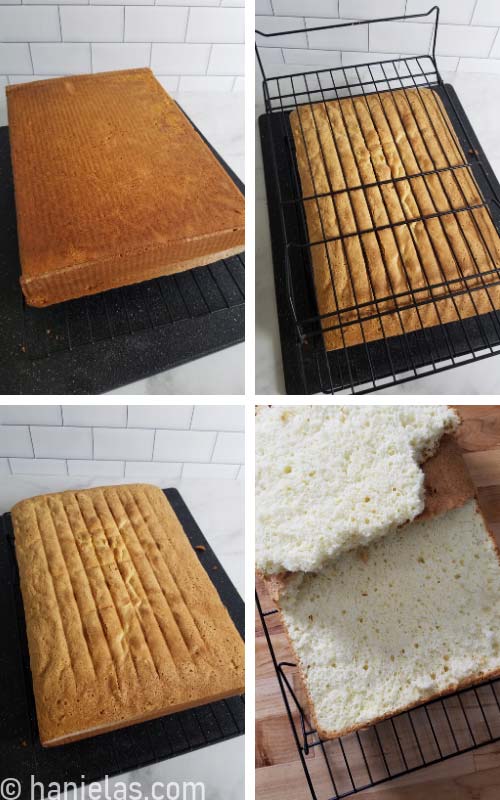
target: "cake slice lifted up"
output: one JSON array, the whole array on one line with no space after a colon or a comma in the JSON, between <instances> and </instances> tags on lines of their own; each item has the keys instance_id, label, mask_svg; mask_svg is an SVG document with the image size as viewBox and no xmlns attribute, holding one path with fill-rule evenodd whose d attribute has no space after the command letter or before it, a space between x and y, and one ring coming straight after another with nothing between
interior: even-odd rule
<instances>
[{"instance_id":1,"label":"cake slice lifted up","mask_svg":"<svg viewBox=\"0 0 500 800\"><path fill-rule=\"evenodd\" d=\"M343 552L383 536L416 517L424 509L424 476L420 465L435 452L444 433L453 431L459 424L458 414L445 406L260 406L256 416L256 566L265 574L287 571L316 571Z\"/></svg>"}]
</instances>

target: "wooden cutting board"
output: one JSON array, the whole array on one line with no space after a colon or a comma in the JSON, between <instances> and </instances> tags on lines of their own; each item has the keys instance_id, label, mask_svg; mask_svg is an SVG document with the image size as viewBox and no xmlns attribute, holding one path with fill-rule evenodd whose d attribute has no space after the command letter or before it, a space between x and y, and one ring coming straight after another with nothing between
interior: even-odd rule
<instances>
[{"instance_id":1,"label":"wooden cutting board","mask_svg":"<svg viewBox=\"0 0 500 800\"><path fill-rule=\"evenodd\" d=\"M312 800L299 758L263 631L257 614L256 627L256 795L259 800ZM368 797L372 800L500 800L500 741L435 765L428 767L360 793L353 797ZM500 406L457 406L463 421L457 437L478 492L481 507L500 545ZM267 618L273 642L283 660L293 660L277 614ZM327 800L332 794L331 783L325 779L324 770L315 769L315 750L308 755L308 767L313 776L319 800ZM265 610L274 606L258 580L257 587ZM300 685L294 683L294 688L301 692Z\"/></svg>"}]
</instances>

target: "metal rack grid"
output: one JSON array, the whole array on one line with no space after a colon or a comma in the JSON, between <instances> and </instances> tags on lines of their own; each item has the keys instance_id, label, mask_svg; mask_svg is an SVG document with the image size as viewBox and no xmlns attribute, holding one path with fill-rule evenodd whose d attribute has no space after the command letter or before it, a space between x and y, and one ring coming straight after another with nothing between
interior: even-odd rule
<instances>
[{"instance_id":1,"label":"metal rack grid","mask_svg":"<svg viewBox=\"0 0 500 800\"><path fill-rule=\"evenodd\" d=\"M40 309L27 306L23 299L24 352L29 359L48 358L57 353L68 352L80 347L98 342L115 339L148 330L156 330L183 320L204 319L219 311L244 305L244 253L212 264L187 271Z\"/></svg>"},{"instance_id":2,"label":"metal rack grid","mask_svg":"<svg viewBox=\"0 0 500 800\"><path fill-rule=\"evenodd\" d=\"M213 744L242 735L245 729L245 696L236 696L58 747L44 748L39 741L22 599L14 547L14 537L10 514L0 515L0 617L2 621L3 646L0 655L0 665L3 680L0 684L0 733L2 744L0 751L0 776L11 775L21 781L21 800L31 797L31 777L47 786L53 781L61 785L65 782L75 782L78 786L133 770ZM197 556L210 577L240 634L244 637L245 620L244 603L176 489L168 489L164 492L193 547L202 547Z\"/></svg>"},{"instance_id":3,"label":"metal rack grid","mask_svg":"<svg viewBox=\"0 0 500 800\"><path fill-rule=\"evenodd\" d=\"M307 702L296 664L280 658L275 649L267 619L280 612L275 608L263 610L260 598L256 592L257 608L304 773L313 800L336 800L356 794L364 790L500 740L500 679L490 680L435 700L394 716L362 730L334 740L322 740L310 722L306 710Z\"/></svg>"},{"instance_id":4,"label":"metal rack grid","mask_svg":"<svg viewBox=\"0 0 500 800\"><path fill-rule=\"evenodd\" d=\"M500 283L500 268L483 237L476 216L478 209L487 209L496 227L500 229L500 188L451 87L443 83L434 58L440 10L435 6L426 13L271 32L255 31L260 37L277 37L387 22L433 17L430 54L270 77L266 74L259 45L256 49L262 76L266 115L261 120L262 137L266 139L265 157L272 233L282 239L283 246L278 256L274 253L275 271L281 267L282 293L292 323L286 335L295 340L282 350L296 350L300 374L292 390L300 393L348 391L354 394L369 392L500 353L500 315L489 292ZM434 123L419 93L423 87L438 92L452 122L441 116L451 136L457 136L465 154L463 163L453 163L439 142L445 166L433 164L433 169L425 169L412 148L419 170L411 174L351 186L343 175L343 188L335 188L329 179L329 192L317 192L310 159L308 163L314 193L302 197L289 116L295 108L346 98L360 96L389 94L397 110L394 91L406 93L409 88L417 91L430 129L436 134ZM366 191L375 189L384 204L388 220L392 219L380 187L436 177L449 202L443 175L451 176L464 201L461 206L440 212L434 200L432 213L423 213L415 197L420 214L411 218L400 204L405 221L376 226ZM424 280L416 286L407 273L404 258L400 258L405 275L406 292L395 292L382 247L380 251L390 293L376 296L362 237L374 233L380 245L380 230L391 230L402 225L412 238ZM372 295L367 302L358 302L354 274L347 257L346 261L354 303L348 307L338 304L334 268L327 245L338 240L345 254L345 241L355 234L363 250L366 271ZM411 226L420 222L427 231L429 222L438 220L457 267L456 278L448 279L437 251L433 250L443 279L430 282ZM372 221L371 227L327 237L319 200L330 197L334 210L341 194L347 198L356 221L352 198L354 192L362 192ZM337 310L322 315L318 311L312 277L311 250L313 246L324 246ZM465 276L441 218L452 215L461 233L461 239L474 264L474 273ZM315 202L323 237L313 242L308 238L304 202ZM456 175L464 170L480 188L483 200L479 203L469 204ZM487 258L480 264L469 244L463 222L469 220L482 241ZM436 299L451 301L457 321L443 323ZM362 326L371 320L377 320L383 336L377 341L368 341ZM328 330L339 333L343 346L337 350L326 351L323 336ZM421 319L422 307L432 304L440 324L426 328ZM415 311L420 325L416 331L406 331L400 314L411 309ZM388 314L399 317L400 336L387 336L383 323ZM456 298L466 294L476 313L470 318L462 317ZM362 334L362 345L346 346L346 333L354 324ZM478 313L477 292L487 293L489 313ZM318 132L319 155L328 176L327 161ZM413 111L413 121L424 143L426 138ZM354 144L345 125L351 151L358 167Z\"/></svg>"}]
</instances>

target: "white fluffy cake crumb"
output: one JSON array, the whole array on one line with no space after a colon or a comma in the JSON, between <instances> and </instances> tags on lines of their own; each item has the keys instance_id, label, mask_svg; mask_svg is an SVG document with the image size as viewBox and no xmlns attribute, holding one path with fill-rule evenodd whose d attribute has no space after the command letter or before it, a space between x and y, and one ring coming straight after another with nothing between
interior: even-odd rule
<instances>
[{"instance_id":1,"label":"white fluffy cake crumb","mask_svg":"<svg viewBox=\"0 0 500 800\"><path fill-rule=\"evenodd\" d=\"M332 737L429 699L467 680L479 680L489 673L500 670L500 569L497 553L474 499L461 507L428 521L415 521L408 527L371 544L362 554L355 551L343 555L319 574L303 574L290 577L280 596L282 614L297 657L300 661L316 724L322 735Z\"/></svg>"},{"instance_id":2,"label":"white fluffy cake crumb","mask_svg":"<svg viewBox=\"0 0 500 800\"><path fill-rule=\"evenodd\" d=\"M343 551L366 544L415 518L424 508L423 474L419 464L434 452L443 433L453 431L459 423L456 413L445 406L260 406L256 418L256 564L265 574L286 571L314 571Z\"/></svg>"}]
</instances>

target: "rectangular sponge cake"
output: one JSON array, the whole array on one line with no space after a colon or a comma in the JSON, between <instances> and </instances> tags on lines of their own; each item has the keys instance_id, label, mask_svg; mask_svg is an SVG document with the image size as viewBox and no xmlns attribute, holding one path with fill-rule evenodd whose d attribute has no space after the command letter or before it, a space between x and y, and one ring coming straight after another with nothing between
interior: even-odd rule
<instances>
[{"instance_id":1,"label":"rectangular sponge cake","mask_svg":"<svg viewBox=\"0 0 500 800\"><path fill-rule=\"evenodd\" d=\"M445 108L434 89L411 88L302 105L290 114L290 121L304 201L309 243L318 242L310 250L319 315L328 315L322 321L325 349L331 350L471 317L500 308L500 290L495 269L500 266L500 240L488 209L480 206L484 202L471 168L448 169L466 161ZM404 179L420 172L442 170L422 177ZM429 215L435 216L425 221L414 221ZM472 211L462 210L469 206L479 206Z\"/></svg>"},{"instance_id":2,"label":"rectangular sponge cake","mask_svg":"<svg viewBox=\"0 0 500 800\"><path fill-rule=\"evenodd\" d=\"M360 550L346 553L316 574L297 573L284 580L277 597L285 626L297 659L309 699L311 714L319 734L325 738L338 737L443 694L500 674L500 568L497 548L487 529L475 499L469 499L461 506L429 518L422 518Z\"/></svg>"},{"instance_id":3,"label":"rectangular sponge cake","mask_svg":"<svg viewBox=\"0 0 500 800\"><path fill-rule=\"evenodd\" d=\"M60 78L7 87L9 130L13 167L21 269L21 286L28 305L44 306L211 263L239 252L244 248L244 197L188 120L147 68Z\"/></svg>"},{"instance_id":4,"label":"rectangular sponge cake","mask_svg":"<svg viewBox=\"0 0 500 800\"><path fill-rule=\"evenodd\" d=\"M164 494L158 488L147 485L124 485L38 496L18 503L12 510L16 552L19 569L40 738L44 746L62 744L244 692L244 644Z\"/></svg>"}]
</instances>

